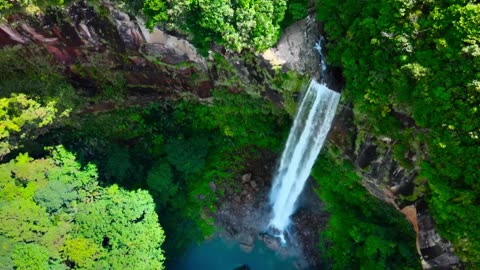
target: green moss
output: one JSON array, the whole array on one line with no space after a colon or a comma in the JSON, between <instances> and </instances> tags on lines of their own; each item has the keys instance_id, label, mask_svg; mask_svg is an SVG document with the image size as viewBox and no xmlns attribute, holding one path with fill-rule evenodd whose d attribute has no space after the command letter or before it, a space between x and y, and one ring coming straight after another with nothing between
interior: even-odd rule
<instances>
[{"instance_id":1,"label":"green moss","mask_svg":"<svg viewBox=\"0 0 480 270\"><path fill-rule=\"evenodd\" d=\"M297 102L295 98L303 91L308 87L308 77L300 74L293 70L289 70L288 72L282 72L276 69L274 78L272 80L271 84L275 90L276 90L282 95L284 108L291 117L295 116L297 106Z\"/></svg>"}]
</instances>

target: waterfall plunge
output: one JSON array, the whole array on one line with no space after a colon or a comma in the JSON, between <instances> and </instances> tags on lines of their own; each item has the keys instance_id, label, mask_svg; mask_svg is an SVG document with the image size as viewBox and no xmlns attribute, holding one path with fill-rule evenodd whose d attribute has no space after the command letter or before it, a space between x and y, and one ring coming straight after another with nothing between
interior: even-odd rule
<instances>
[{"instance_id":1,"label":"waterfall plunge","mask_svg":"<svg viewBox=\"0 0 480 270\"><path fill-rule=\"evenodd\" d=\"M310 174L312 168L325 140L331 125L340 98L340 94L328 88L324 82L320 83L312 79L299 107L284 150L278 170L275 176L273 185L270 196L270 201L273 206L273 216L269 226L272 231L283 240L283 233L290 222L290 216L295 212L295 204ZM325 74L326 66L321 55L321 70L324 76ZM318 46L319 52L321 53L320 46Z\"/></svg>"}]
</instances>

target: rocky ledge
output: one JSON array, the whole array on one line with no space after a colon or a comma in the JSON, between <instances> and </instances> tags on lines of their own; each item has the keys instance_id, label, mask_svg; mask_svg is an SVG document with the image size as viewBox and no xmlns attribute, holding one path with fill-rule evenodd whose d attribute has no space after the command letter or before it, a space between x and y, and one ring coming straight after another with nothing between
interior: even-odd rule
<instances>
[{"instance_id":1,"label":"rocky ledge","mask_svg":"<svg viewBox=\"0 0 480 270\"><path fill-rule=\"evenodd\" d=\"M52 9L36 17L30 17L20 14L9 16L7 23L0 24L0 47L18 45L22 48L26 57L30 54L45 55L45 59L52 59L52 64L63 66L66 76L78 87L94 91L99 91L103 83L115 83L111 77L117 76L124 80L129 94L138 95L174 96L179 92L189 91L200 97L208 97L213 86L207 74L205 59L194 53L195 49L184 41L173 38L158 30L151 33L141 27L141 22L116 9L107 2L103 7L111 16L101 15L84 1L78 1L65 10Z\"/></svg>"}]
</instances>

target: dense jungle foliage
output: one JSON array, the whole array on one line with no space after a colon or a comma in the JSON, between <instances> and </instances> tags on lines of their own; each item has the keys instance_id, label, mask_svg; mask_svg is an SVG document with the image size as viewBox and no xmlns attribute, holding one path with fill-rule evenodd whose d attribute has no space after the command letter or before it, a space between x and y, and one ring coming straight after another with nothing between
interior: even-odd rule
<instances>
[{"instance_id":1,"label":"dense jungle foliage","mask_svg":"<svg viewBox=\"0 0 480 270\"><path fill-rule=\"evenodd\" d=\"M405 220L404 216L395 209L370 195L362 184L360 177L356 174L352 165L347 161L342 159L338 153L327 153L320 155L312 174L319 186L317 193L326 204L327 210L331 213L326 230L321 235L323 240L320 246L323 255L331 260L326 268L339 269L348 269L355 265L362 269L418 269L419 263L415 247L415 238L411 231L411 225Z\"/></svg>"},{"instance_id":2,"label":"dense jungle foliage","mask_svg":"<svg viewBox=\"0 0 480 270\"><path fill-rule=\"evenodd\" d=\"M159 225L154 202L146 190L127 191L115 185L104 187L98 185L96 167L90 163L82 167L75 159L74 155L68 152L63 147L47 148L52 155L46 158L34 159L27 154L20 154L10 162L0 165L0 213L1 217L0 224L0 269L64 269L68 268L83 269L162 269L164 257L161 245L165 238L163 229Z\"/></svg>"},{"instance_id":3,"label":"dense jungle foliage","mask_svg":"<svg viewBox=\"0 0 480 270\"><path fill-rule=\"evenodd\" d=\"M318 0L318 19L324 22L329 41L328 59L331 64L341 66L346 77L345 98L353 102L357 124L380 135L385 135L397 140L398 157L413 153L418 159L411 165L422 168L416 181L419 186L426 185L427 191L416 195L427 199L441 234L454 244L456 253L473 268L480 266L480 209L479 205L480 193L480 137L480 5L475 1L462 0L452 1L394 1L388 0L371 2ZM395 114L402 113L413 118L415 124L405 126Z\"/></svg>"}]
</instances>

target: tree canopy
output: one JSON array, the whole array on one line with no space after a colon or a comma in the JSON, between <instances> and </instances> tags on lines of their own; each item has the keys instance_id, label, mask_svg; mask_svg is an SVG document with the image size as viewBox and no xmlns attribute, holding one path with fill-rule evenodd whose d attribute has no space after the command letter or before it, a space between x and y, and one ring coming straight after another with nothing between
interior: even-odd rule
<instances>
[{"instance_id":1,"label":"tree canopy","mask_svg":"<svg viewBox=\"0 0 480 270\"><path fill-rule=\"evenodd\" d=\"M197 44L208 48L210 42L215 42L237 52L246 49L257 51L261 51L273 46L279 37L280 31L280 24L283 20L286 8L286 0L242 0L238 1L224 0L207 1L203 0L146 0L144 4L143 10L148 19L147 25L152 28L159 22L169 29L181 30L188 34L193 35L193 39Z\"/></svg>"},{"instance_id":2,"label":"tree canopy","mask_svg":"<svg viewBox=\"0 0 480 270\"><path fill-rule=\"evenodd\" d=\"M115 185L104 187L98 186L96 166L89 164L82 166L75 160L75 156L60 146L49 149L51 156L46 158L34 159L27 154L19 154L16 159L0 165L0 240L2 251L0 255L0 268L5 269L78 269L163 269L164 256L161 246L165 238L163 230L159 224L152 197L144 190L127 191Z\"/></svg>"}]
</instances>

